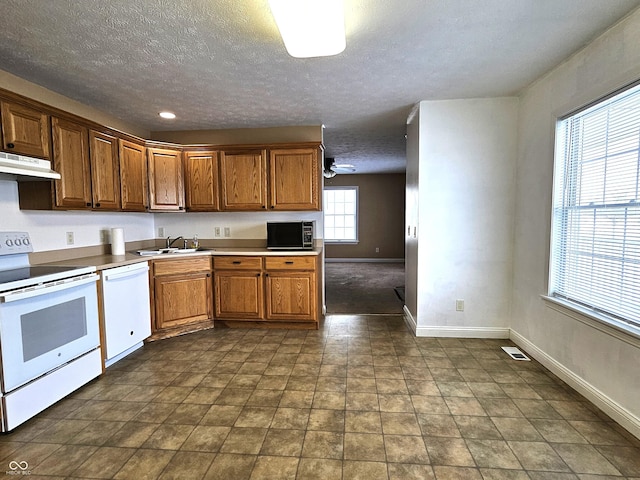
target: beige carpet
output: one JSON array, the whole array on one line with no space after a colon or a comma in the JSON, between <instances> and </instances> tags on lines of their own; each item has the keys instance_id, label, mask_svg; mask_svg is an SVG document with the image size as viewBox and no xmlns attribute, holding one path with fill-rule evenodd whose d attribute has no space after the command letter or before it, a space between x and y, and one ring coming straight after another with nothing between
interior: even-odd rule
<instances>
[{"instance_id":1,"label":"beige carpet","mask_svg":"<svg viewBox=\"0 0 640 480\"><path fill-rule=\"evenodd\" d=\"M403 303L393 289L404 285L404 263L366 263L362 262L346 263L339 263L327 262L325 267L326 303L328 313L337 314L392 314L403 313Z\"/></svg>"}]
</instances>

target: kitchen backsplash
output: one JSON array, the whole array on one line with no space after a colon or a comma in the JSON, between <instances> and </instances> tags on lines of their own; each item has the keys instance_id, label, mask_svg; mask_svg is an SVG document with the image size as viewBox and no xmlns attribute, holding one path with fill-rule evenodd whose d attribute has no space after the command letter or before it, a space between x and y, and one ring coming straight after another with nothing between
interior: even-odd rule
<instances>
[{"instance_id":1,"label":"kitchen backsplash","mask_svg":"<svg viewBox=\"0 0 640 480\"><path fill-rule=\"evenodd\" d=\"M35 252L108 244L110 240L109 235L111 228L118 227L124 228L126 242L181 235L191 239L196 233L200 238L221 239L266 239L266 221L316 220L316 237L322 237L323 212L279 212L161 213L82 212L66 211L40 212L19 210L18 201L17 182L9 180L0 180L0 208L3 213L0 223L0 231L29 231ZM71 236L74 243L68 244Z\"/></svg>"}]
</instances>

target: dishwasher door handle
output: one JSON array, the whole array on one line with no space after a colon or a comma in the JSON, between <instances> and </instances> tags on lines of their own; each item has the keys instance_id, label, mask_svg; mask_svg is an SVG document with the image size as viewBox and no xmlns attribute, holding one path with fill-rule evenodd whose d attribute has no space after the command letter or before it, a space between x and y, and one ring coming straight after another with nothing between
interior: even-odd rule
<instances>
[{"instance_id":1,"label":"dishwasher door handle","mask_svg":"<svg viewBox=\"0 0 640 480\"><path fill-rule=\"evenodd\" d=\"M138 268L118 273L110 273L112 274L106 273L104 276L104 280L107 281L116 280L133 277L134 276L145 273L149 271L149 266Z\"/></svg>"}]
</instances>

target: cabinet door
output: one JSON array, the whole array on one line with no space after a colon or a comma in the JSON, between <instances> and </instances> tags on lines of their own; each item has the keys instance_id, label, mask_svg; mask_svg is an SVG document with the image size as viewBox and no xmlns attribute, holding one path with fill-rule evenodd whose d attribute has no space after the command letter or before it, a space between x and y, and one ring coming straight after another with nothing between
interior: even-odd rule
<instances>
[{"instance_id":1,"label":"cabinet door","mask_svg":"<svg viewBox=\"0 0 640 480\"><path fill-rule=\"evenodd\" d=\"M207 272L200 272L191 274L156 277L154 282L155 286L155 315L156 329L164 329L194 323L213 320L212 309L213 301L211 279L211 274Z\"/></svg>"},{"instance_id":2,"label":"cabinet door","mask_svg":"<svg viewBox=\"0 0 640 480\"><path fill-rule=\"evenodd\" d=\"M148 148L147 153L148 157L149 181L150 209L158 211L173 211L184 210L184 197L181 152L176 150Z\"/></svg>"},{"instance_id":3,"label":"cabinet door","mask_svg":"<svg viewBox=\"0 0 640 480\"><path fill-rule=\"evenodd\" d=\"M219 211L219 206L218 193L219 189L218 184L218 152L184 152L184 159L185 191L186 209L190 211Z\"/></svg>"},{"instance_id":4,"label":"cabinet door","mask_svg":"<svg viewBox=\"0 0 640 480\"><path fill-rule=\"evenodd\" d=\"M118 156L118 146L117 139L112 136L91 130L89 131L89 146L91 170L92 182L92 193L93 207L102 210L118 210L120 207L120 180Z\"/></svg>"},{"instance_id":5,"label":"cabinet door","mask_svg":"<svg viewBox=\"0 0 640 480\"><path fill-rule=\"evenodd\" d=\"M316 321L316 301L314 297L316 290L316 280L314 272L267 272L266 277L266 319L273 321L298 321L303 320Z\"/></svg>"},{"instance_id":6,"label":"cabinet door","mask_svg":"<svg viewBox=\"0 0 640 480\"><path fill-rule=\"evenodd\" d=\"M121 198L122 210L127 211L146 211L148 206L147 187L147 166L144 146L128 141L119 139L119 154L121 189Z\"/></svg>"},{"instance_id":7,"label":"cabinet door","mask_svg":"<svg viewBox=\"0 0 640 480\"><path fill-rule=\"evenodd\" d=\"M50 159L50 153L49 116L35 109L20 105L2 101L0 107L1 113L3 140L3 150L14 153Z\"/></svg>"},{"instance_id":8,"label":"cabinet door","mask_svg":"<svg viewBox=\"0 0 640 480\"><path fill-rule=\"evenodd\" d=\"M221 210L243 210L252 211L266 209L267 197L266 150L260 150L220 152Z\"/></svg>"},{"instance_id":9,"label":"cabinet door","mask_svg":"<svg viewBox=\"0 0 640 480\"><path fill-rule=\"evenodd\" d=\"M91 178L89 162L88 139L88 128L72 122L54 117L52 121L53 143L53 165L55 170L61 174L61 180L55 180L55 202L57 207L74 208L88 208L92 207L91 186Z\"/></svg>"},{"instance_id":10,"label":"cabinet door","mask_svg":"<svg viewBox=\"0 0 640 480\"><path fill-rule=\"evenodd\" d=\"M319 183L320 173L318 159L318 148L292 148L290 149L275 149L270 151L270 178L270 208L276 210L320 210L319 189Z\"/></svg>"},{"instance_id":11,"label":"cabinet door","mask_svg":"<svg viewBox=\"0 0 640 480\"><path fill-rule=\"evenodd\" d=\"M247 320L263 319L263 281L261 272L257 271L214 271L215 298L215 317L222 319Z\"/></svg>"}]
</instances>

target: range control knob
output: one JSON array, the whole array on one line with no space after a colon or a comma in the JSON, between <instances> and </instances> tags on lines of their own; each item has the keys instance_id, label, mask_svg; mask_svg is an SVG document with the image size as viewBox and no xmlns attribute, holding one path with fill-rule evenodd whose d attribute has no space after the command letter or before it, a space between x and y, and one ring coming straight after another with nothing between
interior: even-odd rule
<instances>
[{"instance_id":1,"label":"range control knob","mask_svg":"<svg viewBox=\"0 0 640 480\"><path fill-rule=\"evenodd\" d=\"M8 247L12 247L13 245L13 241L11 239L7 239L5 242Z\"/></svg>"}]
</instances>

